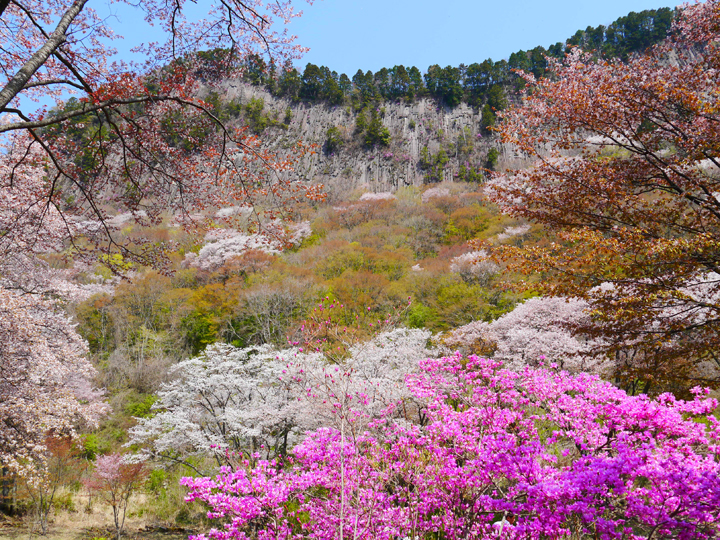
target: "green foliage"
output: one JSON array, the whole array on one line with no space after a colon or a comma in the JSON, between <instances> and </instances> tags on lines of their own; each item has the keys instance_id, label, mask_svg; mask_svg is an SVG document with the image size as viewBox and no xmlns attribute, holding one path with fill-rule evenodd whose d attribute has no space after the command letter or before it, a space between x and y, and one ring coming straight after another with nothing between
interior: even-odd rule
<instances>
[{"instance_id":1,"label":"green foliage","mask_svg":"<svg viewBox=\"0 0 720 540\"><path fill-rule=\"evenodd\" d=\"M166 471L162 469L154 469L149 473L146 483L147 489L156 496L161 496L165 494L166 490L168 475Z\"/></svg>"},{"instance_id":2,"label":"green foliage","mask_svg":"<svg viewBox=\"0 0 720 540\"><path fill-rule=\"evenodd\" d=\"M200 120L191 118L179 111L174 110L167 113L164 118L160 123L162 128L160 132L165 142L170 146L181 150L187 153L192 153L197 148L202 146L206 143L216 127L209 118L204 117Z\"/></svg>"},{"instance_id":3,"label":"green foliage","mask_svg":"<svg viewBox=\"0 0 720 540\"><path fill-rule=\"evenodd\" d=\"M295 250L296 251L310 247L318 244L322 242L322 240L325 236L325 231L314 231L311 235L305 238L302 242Z\"/></svg>"},{"instance_id":4,"label":"green foliage","mask_svg":"<svg viewBox=\"0 0 720 540\"><path fill-rule=\"evenodd\" d=\"M453 107L457 106L463 99L463 88L461 83L462 73L460 68L456 68L449 66L441 68L437 65L431 65L425 75L425 85L429 94L448 106Z\"/></svg>"},{"instance_id":5,"label":"green foliage","mask_svg":"<svg viewBox=\"0 0 720 540\"><path fill-rule=\"evenodd\" d=\"M436 319L436 312L431 308L415 302L408 311L406 320L409 328L425 328L432 327L434 322Z\"/></svg>"},{"instance_id":6,"label":"green foliage","mask_svg":"<svg viewBox=\"0 0 720 540\"><path fill-rule=\"evenodd\" d=\"M470 127L466 126L456 137L455 141L447 143L448 154L454 154L459 159L470 156L473 152L474 148L474 139L472 131Z\"/></svg>"},{"instance_id":7,"label":"green foliage","mask_svg":"<svg viewBox=\"0 0 720 540\"><path fill-rule=\"evenodd\" d=\"M106 294L102 294L94 296L85 302L76 307L75 314L79 323L78 328L79 333L88 343L91 353L98 354L110 351L114 343L114 324L110 312L110 307L112 303L112 297Z\"/></svg>"},{"instance_id":8,"label":"green foliage","mask_svg":"<svg viewBox=\"0 0 720 540\"><path fill-rule=\"evenodd\" d=\"M72 493L68 492L64 492L58 493L53 497L52 506L55 512L61 511L73 513L76 512L76 508Z\"/></svg>"},{"instance_id":9,"label":"green foliage","mask_svg":"<svg viewBox=\"0 0 720 540\"><path fill-rule=\"evenodd\" d=\"M449 107L454 107L464 101L479 109L486 103L490 103L491 110L500 111L507 106L504 93L509 90L522 90L526 83L514 70L521 70L541 78L547 75L547 56L563 59L571 46L578 45L587 51L593 51L609 59L618 58L625 61L631 53L643 51L669 36L674 15L670 8L638 12L632 12L609 25L577 31L572 37L545 48L541 46L511 53L508 60L494 61L490 59L458 67L430 65L424 76L417 67L397 65L391 68L382 68L376 72L359 70L351 79L324 66L308 64L302 74L289 64L276 75L274 65L267 66L261 58L252 56L247 61L245 79L253 85L263 84L276 95L293 100L321 101L337 105L349 100L356 111L361 110L380 100L402 100L411 101L428 96Z\"/></svg>"},{"instance_id":10,"label":"green foliage","mask_svg":"<svg viewBox=\"0 0 720 540\"><path fill-rule=\"evenodd\" d=\"M388 129L382 125L382 121L377 110L373 109L371 113L371 119L367 127L367 130L364 137L364 142L366 146L371 147L378 145L379 146L388 146L390 143L390 134Z\"/></svg>"},{"instance_id":11,"label":"green foliage","mask_svg":"<svg viewBox=\"0 0 720 540\"><path fill-rule=\"evenodd\" d=\"M493 147L488 152L486 166L487 169L494 170L496 168L499 156L499 151Z\"/></svg>"},{"instance_id":12,"label":"green foliage","mask_svg":"<svg viewBox=\"0 0 720 540\"><path fill-rule=\"evenodd\" d=\"M379 90L376 86L374 77L372 71L363 72L359 70L353 77L352 80L354 87L352 98L353 102L358 109L361 109L367 106L379 97Z\"/></svg>"},{"instance_id":13,"label":"green foliage","mask_svg":"<svg viewBox=\"0 0 720 540\"><path fill-rule=\"evenodd\" d=\"M496 123L496 116L491 106L487 102L483 107L482 111L482 115L481 124L482 128L485 133L489 134Z\"/></svg>"},{"instance_id":14,"label":"green foliage","mask_svg":"<svg viewBox=\"0 0 720 540\"><path fill-rule=\"evenodd\" d=\"M286 128L287 124L278 122L275 118L271 117L264 109L265 104L263 98L251 98L249 102L244 107L244 120L252 131L259 134L269 127L279 127Z\"/></svg>"},{"instance_id":15,"label":"green foliage","mask_svg":"<svg viewBox=\"0 0 720 540\"><path fill-rule=\"evenodd\" d=\"M177 511L175 518L175 522L179 525L187 525L192 523L192 520L190 511L187 507L183 506Z\"/></svg>"},{"instance_id":16,"label":"green foliage","mask_svg":"<svg viewBox=\"0 0 720 540\"><path fill-rule=\"evenodd\" d=\"M211 105L213 114L220 120L224 122L239 117L243 110L242 105L238 100L223 101L218 93L213 91L204 100L205 102Z\"/></svg>"},{"instance_id":17,"label":"green foliage","mask_svg":"<svg viewBox=\"0 0 720 540\"><path fill-rule=\"evenodd\" d=\"M444 178L444 170L449 161L449 157L444 149L441 148L436 154L430 154L430 153L427 147L423 147L420 152L420 157L419 164L422 170L425 171L425 179L426 183L433 183L442 182Z\"/></svg>"},{"instance_id":18,"label":"green foliage","mask_svg":"<svg viewBox=\"0 0 720 540\"><path fill-rule=\"evenodd\" d=\"M308 63L302 76L302 85L300 91L300 97L303 99L313 101L317 100L321 98L324 82L323 74L318 66Z\"/></svg>"},{"instance_id":19,"label":"green foliage","mask_svg":"<svg viewBox=\"0 0 720 540\"><path fill-rule=\"evenodd\" d=\"M150 496L146 497L143 506L139 508L138 514L144 516L148 521L162 524L172 530L178 526L185 527L192 525L196 526L201 523L205 523L204 514L201 507L195 504L184 503L185 490L179 483L179 479L192 471L188 468L175 466L164 469L155 469L150 472L145 482L145 488ZM193 465L201 465L194 461Z\"/></svg>"},{"instance_id":20,"label":"green foliage","mask_svg":"<svg viewBox=\"0 0 720 540\"><path fill-rule=\"evenodd\" d=\"M617 57L625 60L631 53L643 51L662 40L669 34L674 16L673 10L669 8L662 8L655 10L646 10L638 13L632 12L625 16L619 18L608 26L588 27L584 30L578 30L572 37L567 40L569 46L579 46L588 51L597 51L610 58ZM559 51L553 51L553 56L558 56Z\"/></svg>"},{"instance_id":21,"label":"green foliage","mask_svg":"<svg viewBox=\"0 0 720 540\"><path fill-rule=\"evenodd\" d=\"M409 261L407 255L400 251L390 250L378 250L374 248L353 243L347 245L333 253L317 265L316 272L325 279L330 279L342 276L347 271L355 271L366 270L376 274L383 274L392 281L400 278L407 268Z\"/></svg>"},{"instance_id":22,"label":"green foliage","mask_svg":"<svg viewBox=\"0 0 720 540\"><path fill-rule=\"evenodd\" d=\"M147 418L155 414L152 410L152 405L156 402L157 398L156 396L152 394L134 396L135 398L125 404L125 413L132 417Z\"/></svg>"},{"instance_id":23,"label":"green foliage","mask_svg":"<svg viewBox=\"0 0 720 540\"><path fill-rule=\"evenodd\" d=\"M506 108L508 103L506 98L504 89L501 85L495 84L489 90L487 99L487 103L493 111L500 111Z\"/></svg>"},{"instance_id":24,"label":"green foliage","mask_svg":"<svg viewBox=\"0 0 720 540\"><path fill-rule=\"evenodd\" d=\"M262 57L256 54L250 54L243 60L243 79L251 84L255 86L260 86L267 83L270 79L268 76L268 65Z\"/></svg>"},{"instance_id":25,"label":"green foliage","mask_svg":"<svg viewBox=\"0 0 720 540\"><path fill-rule=\"evenodd\" d=\"M322 100L334 105L341 104L344 98L344 80L341 86L340 76L336 72L332 72L325 66L319 67L313 64L309 63L306 67L302 76L299 94L299 98L309 101L317 101Z\"/></svg>"},{"instance_id":26,"label":"green foliage","mask_svg":"<svg viewBox=\"0 0 720 540\"><path fill-rule=\"evenodd\" d=\"M275 85L276 91L276 96L285 97L293 101L298 100L301 87L302 87L302 79L298 70L291 66L287 66L281 73Z\"/></svg>"},{"instance_id":27,"label":"green foliage","mask_svg":"<svg viewBox=\"0 0 720 540\"><path fill-rule=\"evenodd\" d=\"M190 351L191 355L195 356L201 352L209 345L217 341L218 337L218 328L216 319L212 314L202 309L197 309L182 319L181 324L185 338L185 344Z\"/></svg>"},{"instance_id":28,"label":"green foliage","mask_svg":"<svg viewBox=\"0 0 720 540\"><path fill-rule=\"evenodd\" d=\"M344 144L344 138L340 129L336 126L331 126L326 133L326 138L324 146L326 153L333 153L339 150Z\"/></svg>"},{"instance_id":29,"label":"green foliage","mask_svg":"<svg viewBox=\"0 0 720 540\"><path fill-rule=\"evenodd\" d=\"M364 113L364 111L360 111L356 118L355 125L355 133L362 134L366 130L367 126L367 119Z\"/></svg>"},{"instance_id":30,"label":"green foliage","mask_svg":"<svg viewBox=\"0 0 720 540\"><path fill-rule=\"evenodd\" d=\"M467 182L473 182L477 183L482 182L486 179L484 175L478 168L472 166L468 163L461 163L459 169L457 177L459 180Z\"/></svg>"},{"instance_id":31,"label":"green foliage","mask_svg":"<svg viewBox=\"0 0 720 540\"><path fill-rule=\"evenodd\" d=\"M100 443L97 435L93 433L82 435L80 442L79 455L87 460L94 461L96 457L101 451Z\"/></svg>"}]
</instances>

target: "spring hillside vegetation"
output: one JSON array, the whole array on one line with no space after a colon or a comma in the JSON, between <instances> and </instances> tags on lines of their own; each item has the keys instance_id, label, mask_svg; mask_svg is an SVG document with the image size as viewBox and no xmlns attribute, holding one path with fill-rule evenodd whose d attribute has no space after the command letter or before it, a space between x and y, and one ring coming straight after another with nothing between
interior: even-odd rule
<instances>
[{"instance_id":1,"label":"spring hillside vegetation","mask_svg":"<svg viewBox=\"0 0 720 540\"><path fill-rule=\"evenodd\" d=\"M187 21L182 0L132 5L166 33L167 42L142 46L148 63L108 65L113 27L91 9L92 0L0 0L0 60L4 67L0 210L0 535L40 534L50 538L187 538L227 540L462 539L712 539L720 537L720 357L720 269L718 263L720 200L720 2L631 13L607 26L590 27L557 44L469 65L385 68L348 77L321 66L295 67L303 51L284 28L298 13L290 2L217 0L207 20ZM29 110L26 97L56 100L51 109Z\"/></svg>"}]
</instances>

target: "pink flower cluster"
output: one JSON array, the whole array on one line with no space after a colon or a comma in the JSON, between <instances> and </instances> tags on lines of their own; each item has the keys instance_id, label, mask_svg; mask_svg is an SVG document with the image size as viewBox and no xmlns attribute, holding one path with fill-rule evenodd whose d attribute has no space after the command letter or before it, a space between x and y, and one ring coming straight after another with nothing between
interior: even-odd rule
<instances>
[{"instance_id":1,"label":"pink flower cluster","mask_svg":"<svg viewBox=\"0 0 720 540\"><path fill-rule=\"evenodd\" d=\"M444 538L452 540L476 538L540 539L557 538L637 539L658 538L693 540L716 538L720 532L720 422L711 414L719 404L698 390L694 401L681 401L666 393L656 399L629 395L594 376L530 367L521 372L507 370L494 360L458 356L424 360L419 374L408 377L407 385L420 407L418 424L402 421L390 410L359 437L348 437L345 431L324 428L311 433L285 461L265 461L233 471L226 469L214 478L185 478L182 483L189 487L188 501L202 501L210 507L208 515L224 524L207 535L216 539L349 539Z\"/></svg>"}]
</instances>

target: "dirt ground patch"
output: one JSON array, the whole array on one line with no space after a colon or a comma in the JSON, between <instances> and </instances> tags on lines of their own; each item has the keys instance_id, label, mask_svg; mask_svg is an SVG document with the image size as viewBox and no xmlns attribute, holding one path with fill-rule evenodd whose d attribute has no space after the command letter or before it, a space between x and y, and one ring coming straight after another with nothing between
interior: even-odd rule
<instances>
[{"instance_id":1,"label":"dirt ground patch","mask_svg":"<svg viewBox=\"0 0 720 540\"><path fill-rule=\"evenodd\" d=\"M114 539L114 531L111 508L98 506L92 513L78 512L61 512L55 515L51 516L47 535L43 536L36 530L31 532L31 523L28 518L8 518L0 519L0 540L90 540L96 538L104 538L110 540ZM199 534L198 530L148 524L147 519L136 517L128 517L125 522L123 540L186 540L190 534Z\"/></svg>"},{"instance_id":2,"label":"dirt ground patch","mask_svg":"<svg viewBox=\"0 0 720 540\"><path fill-rule=\"evenodd\" d=\"M111 540L115 537L112 529L107 528L83 527L79 525L75 527L66 525L61 528L52 524L46 536L35 534L30 535L30 529L26 526L11 527L7 526L0 527L0 540L28 540L32 539L45 540L88 540L96 538L104 538ZM158 528L148 530L144 528L140 529L132 527L127 527L122 538L126 540L186 540L190 534L197 533L197 531L187 530L170 530Z\"/></svg>"},{"instance_id":3,"label":"dirt ground patch","mask_svg":"<svg viewBox=\"0 0 720 540\"><path fill-rule=\"evenodd\" d=\"M41 535L38 526L33 529L31 516L13 517L0 513L0 540L84 540L101 539L114 540L114 531L112 507L95 499L92 503L83 496L75 495L73 510L55 510L49 517L49 527L46 535ZM189 535L204 532L193 525L176 525L174 521L164 522L152 517L152 513L148 511L152 496L146 493L138 493L132 498L128 507L124 527L123 540L187 540Z\"/></svg>"}]
</instances>

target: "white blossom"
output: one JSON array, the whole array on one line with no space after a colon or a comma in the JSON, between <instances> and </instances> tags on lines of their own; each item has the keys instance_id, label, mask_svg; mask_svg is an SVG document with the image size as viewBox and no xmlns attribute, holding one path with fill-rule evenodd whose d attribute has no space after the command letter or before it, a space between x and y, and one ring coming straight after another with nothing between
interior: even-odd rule
<instances>
[{"instance_id":1,"label":"white blossom","mask_svg":"<svg viewBox=\"0 0 720 540\"><path fill-rule=\"evenodd\" d=\"M422 195L422 202L426 203L433 198L439 198L446 197L450 196L450 192L448 188L442 187L434 187L426 190Z\"/></svg>"},{"instance_id":2,"label":"white blossom","mask_svg":"<svg viewBox=\"0 0 720 540\"><path fill-rule=\"evenodd\" d=\"M242 255L250 250L255 250L277 255L280 251L280 247L277 242L262 235L257 234L249 235L230 229L213 229L206 234L205 239L206 243L196 255L188 253L184 262L186 266L191 266L210 271L215 270L231 259Z\"/></svg>"},{"instance_id":3,"label":"white blossom","mask_svg":"<svg viewBox=\"0 0 720 540\"><path fill-rule=\"evenodd\" d=\"M531 229L530 225L526 224L512 227L506 227L503 232L497 235L497 240L502 241L517 236L523 236Z\"/></svg>"},{"instance_id":4,"label":"white blossom","mask_svg":"<svg viewBox=\"0 0 720 540\"><path fill-rule=\"evenodd\" d=\"M240 349L224 344L211 345L198 357L181 362L172 370L176 380L162 385L153 408L158 413L150 418L140 418L137 425L131 429L129 445L144 445L146 454L182 460L191 455L214 455L219 464L224 462L226 451L259 452L271 456L296 444L305 431L336 424L339 420L338 403L342 402L356 418L371 419L393 404L400 402L405 406L402 414L416 413L419 406L411 401L405 383L405 377L416 370L419 360L437 354L428 344L432 333L425 330L398 329L377 336L371 341L351 347L348 359L340 364L332 363L320 353L313 353L297 348L276 351L267 345Z\"/></svg>"},{"instance_id":5,"label":"white blossom","mask_svg":"<svg viewBox=\"0 0 720 540\"><path fill-rule=\"evenodd\" d=\"M127 223L139 219L147 218L147 213L141 210L136 212L128 212L119 214L107 220L106 219L106 224L115 227L121 227Z\"/></svg>"},{"instance_id":6,"label":"white blossom","mask_svg":"<svg viewBox=\"0 0 720 540\"><path fill-rule=\"evenodd\" d=\"M483 250L466 253L452 259L450 266L450 271L458 274L466 281L476 281L484 284L489 282L492 277L497 274L499 270L499 266L495 263L487 259L487 252Z\"/></svg>"},{"instance_id":7,"label":"white blossom","mask_svg":"<svg viewBox=\"0 0 720 540\"><path fill-rule=\"evenodd\" d=\"M38 470L31 462L42 464L44 457L44 437L50 429L60 433L72 433L79 423L92 427L107 408L99 401L103 394L93 389L90 383L96 372L86 357L87 346L67 316L59 312L53 303L37 295L21 295L0 286L0 420L0 463L22 475L34 475Z\"/></svg>"},{"instance_id":8,"label":"white blossom","mask_svg":"<svg viewBox=\"0 0 720 540\"><path fill-rule=\"evenodd\" d=\"M374 193L368 192L361 195L359 201L381 201L394 200L396 199L395 195L389 192L382 192Z\"/></svg>"},{"instance_id":9,"label":"white blossom","mask_svg":"<svg viewBox=\"0 0 720 540\"><path fill-rule=\"evenodd\" d=\"M138 418L138 424L130 430L130 444L151 443L145 449L156 456L214 455L222 464L226 451L244 450L250 453L263 450L268 453L278 450L288 440L292 441L297 430L288 387L281 379L283 364L269 345L240 349L224 344L210 345L200 356L179 363L171 370L176 379L161 386L157 401L152 407L159 412L151 418Z\"/></svg>"},{"instance_id":10,"label":"white blossom","mask_svg":"<svg viewBox=\"0 0 720 540\"><path fill-rule=\"evenodd\" d=\"M235 216L247 216L253 212L252 207L242 206L232 206L219 209L215 214L215 217L220 218L227 218Z\"/></svg>"},{"instance_id":11,"label":"white blossom","mask_svg":"<svg viewBox=\"0 0 720 540\"><path fill-rule=\"evenodd\" d=\"M511 312L490 323L479 321L471 323L452 331L446 339L446 343L451 346L468 346L479 343L494 348L493 358L503 361L509 369L521 369L528 364L534 365L543 358L547 363L556 363L560 368L573 372L587 371L607 375L611 372L612 364L604 358L593 354L593 348L601 343L600 341L588 340L573 336L567 325L583 320L588 317L588 304L582 300L553 297L539 297L530 299L519 305Z\"/></svg>"}]
</instances>

